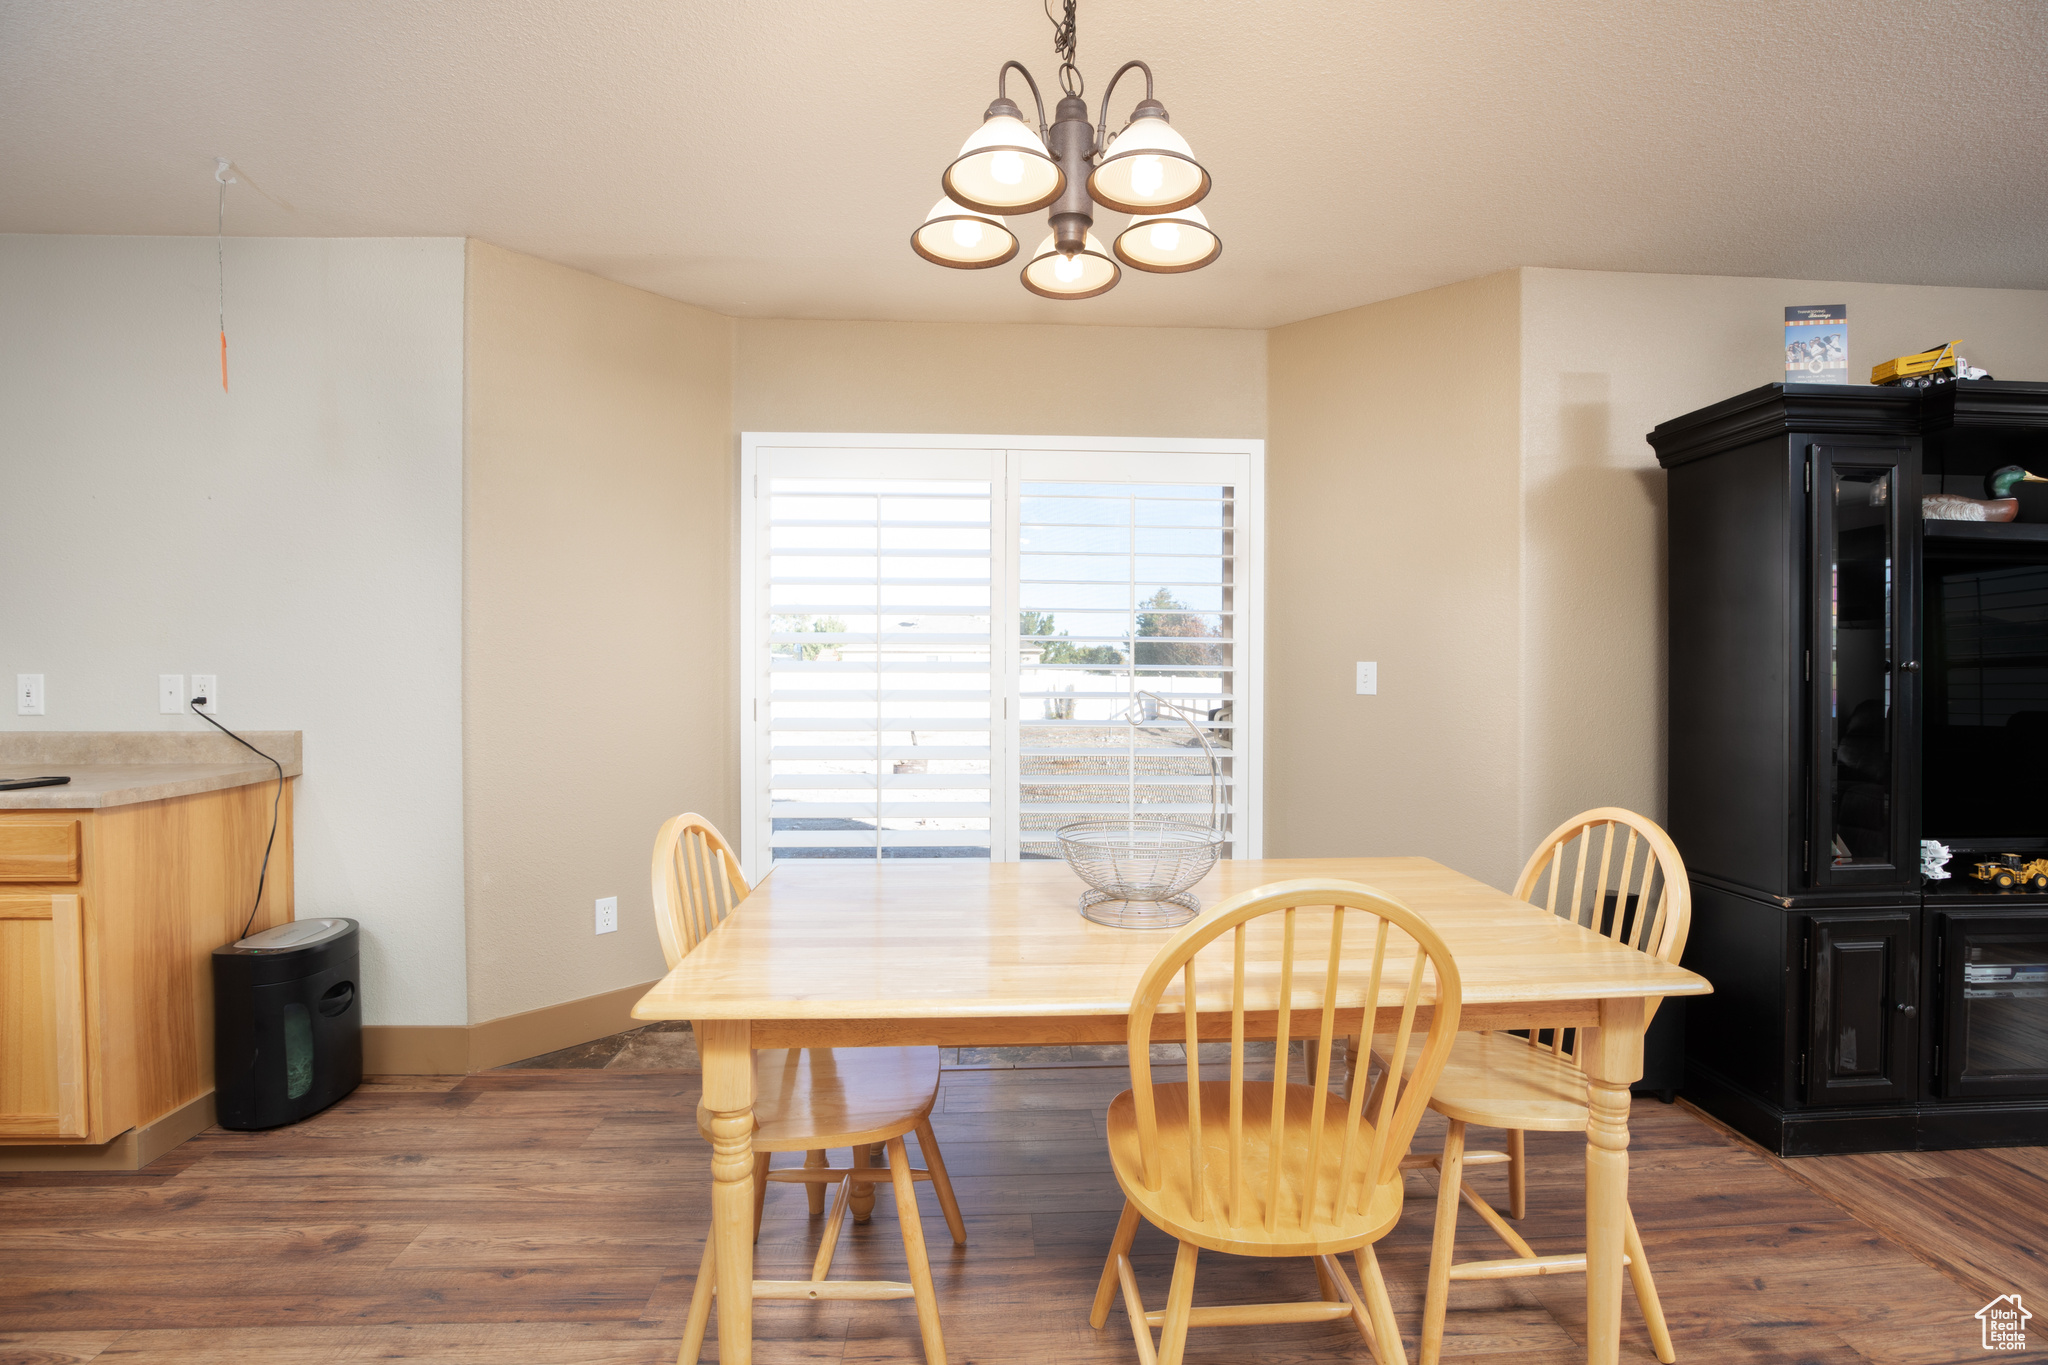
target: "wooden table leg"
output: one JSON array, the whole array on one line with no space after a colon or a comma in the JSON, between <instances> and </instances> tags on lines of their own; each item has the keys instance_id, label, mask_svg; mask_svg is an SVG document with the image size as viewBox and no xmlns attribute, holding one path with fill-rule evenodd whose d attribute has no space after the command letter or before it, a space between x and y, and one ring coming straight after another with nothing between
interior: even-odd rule
<instances>
[{"instance_id":1,"label":"wooden table leg","mask_svg":"<svg viewBox=\"0 0 2048 1365\"><path fill-rule=\"evenodd\" d=\"M875 1202L875 1188L872 1182L854 1181L849 1205L855 1224L863 1224L869 1221ZM858 1170L870 1169L873 1153L872 1146L868 1144L856 1144L852 1150L853 1167Z\"/></svg>"},{"instance_id":2,"label":"wooden table leg","mask_svg":"<svg viewBox=\"0 0 2048 1365\"><path fill-rule=\"evenodd\" d=\"M1643 1075L1644 1002L1639 998L1601 1001L1601 1027L1585 1031L1578 1053L1588 1079L1591 1117L1587 1133L1587 1328L1589 1365L1618 1365L1625 1235L1628 1217L1628 1161L1630 1086Z\"/></svg>"},{"instance_id":3,"label":"wooden table leg","mask_svg":"<svg viewBox=\"0 0 2048 1365\"><path fill-rule=\"evenodd\" d=\"M754 1069L748 1021L701 1021L694 1024L703 1073L703 1102L711 1117L713 1228L720 1292L717 1296L720 1365L751 1365L751 1346L755 1162L752 1143L754 1088Z\"/></svg>"}]
</instances>

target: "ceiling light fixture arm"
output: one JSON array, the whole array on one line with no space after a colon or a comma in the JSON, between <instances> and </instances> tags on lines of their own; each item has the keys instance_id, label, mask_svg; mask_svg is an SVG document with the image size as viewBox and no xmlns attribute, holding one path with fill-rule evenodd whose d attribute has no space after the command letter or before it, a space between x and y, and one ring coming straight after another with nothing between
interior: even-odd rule
<instances>
[{"instance_id":1,"label":"ceiling light fixture arm","mask_svg":"<svg viewBox=\"0 0 2048 1365\"><path fill-rule=\"evenodd\" d=\"M1098 158L1107 147L1107 127L1114 90L1123 75L1135 68L1144 71L1146 87L1145 98L1133 112L1132 120L1151 112L1162 119L1166 117L1164 109L1153 97L1153 74L1145 61L1133 60L1124 64L1111 78L1100 103L1100 117L1095 138L1094 153Z\"/></svg>"},{"instance_id":2,"label":"ceiling light fixture arm","mask_svg":"<svg viewBox=\"0 0 2048 1365\"><path fill-rule=\"evenodd\" d=\"M989 114L1006 113L1021 117L1021 110L1007 97L1006 80L1008 71L1014 68L1023 76L1033 95L1038 119L1038 132L1042 141L1047 138L1049 131L1041 94L1031 74L1023 64L1015 60L1008 60L999 68L998 85L998 102L990 107Z\"/></svg>"}]
</instances>

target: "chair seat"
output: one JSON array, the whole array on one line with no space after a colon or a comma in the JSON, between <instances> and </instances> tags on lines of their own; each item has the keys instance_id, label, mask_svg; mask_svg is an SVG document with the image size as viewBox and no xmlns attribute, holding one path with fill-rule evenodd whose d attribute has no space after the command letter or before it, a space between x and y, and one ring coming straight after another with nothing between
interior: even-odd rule
<instances>
[{"instance_id":1,"label":"chair seat","mask_svg":"<svg viewBox=\"0 0 2048 1365\"><path fill-rule=\"evenodd\" d=\"M1590 1120L1586 1077L1571 1060L1509 1032L1459 1033L1451 1050L1449 1059L1431 1094L1430 1107L1449 1118L1484 1127L1540 1131L1585 1131ZM1374 1052L1383 1062L1392 1048L1392 1037L1375 1037ZM1410 1072L1420 1055L1420 1046L1412 1046L1403 1074Z\"/></svg>"},{"instance_id":2,"label":"chair seat","mask_svg":"<svg viewBox=\"0 0 2048 1365\"><path fill-rule=\"evenodd\" d=\"M937 1047L876 1048L763 1050L755 1053L754 1151L767 1153L844 1147L881 1142L911 1131L926 1119L936 1099L941 1071ZM699 1129L709 1138L708 1111L700 1104L698 1114Z\"/></svg>"},{"instance_id":3,"label":"chair seat","mask_svg":"<svg viewBox=\"0 0 2048 1365\"><path fill-rule=\"evenodd\" d=\"M1165 1179L1159 1191L1145 1189L1134 1093L1125 1090L1110 1105L1107 1122L1108 1143L1118 1182L1146 1219L1177 1238L1212 1251L1281 1257L1326 1254L1361 1246L1377 1238L1399 1218L1403 1189L1399 1176L1376 1189L1364 1208L1333 1219L1330 1214L1343 1157L1347 1104L1343 1096L1327 1092L1323 1139L1317 1182L1318 1216L1304 1228L1294 1192L1307 1187L1308 1133L1316 1092L1305 1085L1287 1085L1281 1207L1272 1232L1264 1227L1269 1176L1270 1082L1245 1082L1243 1090L1242 1157L1244 1209L1235 1223L1227 1215L1229 1082L1201 1083L1206 1214L1198 1218L1188 1204L1190 1154L1187 1083L1160 1084L1153 1087ZM1352 1209L1366 1171L1372 1126L1362 1119L1351 1171Z\"/></svg>"}]
</instances>

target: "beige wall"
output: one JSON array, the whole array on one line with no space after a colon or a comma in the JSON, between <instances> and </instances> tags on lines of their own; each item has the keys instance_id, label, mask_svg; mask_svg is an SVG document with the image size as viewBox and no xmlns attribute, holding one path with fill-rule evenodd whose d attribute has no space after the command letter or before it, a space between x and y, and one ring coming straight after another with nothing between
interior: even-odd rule
<instances>
[{"instance_id":1,"label":"beige wall","mask_svg":"<svg viewBox=\"0 0 2048 1365\"><path fill-rule=\"evenodd\" d=\"M1177 437L1261 437L1266 431L1266 333L1250 330L1137 328L986 324L739 320L736 324L734 415L736 430Z\"/></svg>"},{"instance_id":2,"label":"beige wall","mask_svg":"<svg viewBox=\"0 0 2048 1365\"><path fill-rule=\"evenodd\" d=\"M1511 271L1276 329L1269 334L1267 734L1267 851L1270 856L1422 853L1499 886L1510 882L1520 863L1516 826L1519 455L1517 277ZM1362 659L1379 663L1379 695L1356 696L1354 664Z\"/></svg>"},{"instance_id":3,"label":"beige wall","mask_svg":"<svg viewBox=\"0 0 2048 1365\"><path fill-rule=\"evenodd\" d=\"M737 822L732 673L733 443L731 437L731 322L724 317L474 241L467 256L464 707L469 1018L477 1022L651 980L664 968L651 917L647 853L661 819L692 806L724 825ZM619 896L621 931L594 936L593 901Z\"/></svg>"},{"instance_id":4,"label":"beige wall","mask_svg":"<svg viewBox=\"0 0 2048 1365\"><path fill-rule=\"evenodd\" d=\"M159 673L216 675L218 721L239 731L302 730L305 763L292 810L297 914L360 921L365 1020L373 1026L451 1026L465 1020L461 743L463 249L460 239L192 238L0 234L0 677L45 675L46 715L0 714L0 731L212 731L196 714L160 715L154 684ZM230 279L231 393L222 393L218 353L192 340L213 337L219 249Z\"/></svg>"},{"instance_id":5,"label":"beige wall","mask_svg":"<svg viewBox=\"0 0 2048 1365\"><path fill-rule=\"evenodd\" d=\"M1643 436L1658 423L1782 377L1782 308L1799 304L1847 303L1851 377L1862 379L1882 359L1960 337L1966 357L2006 379L2048 375L2048 293L1742 278L1521 270L1522 541L1521 816L1516 846L1526 848L1576 810L1604 803L1628 806L1664 818L1664 476Z\"/></svg>"}]
</instances>

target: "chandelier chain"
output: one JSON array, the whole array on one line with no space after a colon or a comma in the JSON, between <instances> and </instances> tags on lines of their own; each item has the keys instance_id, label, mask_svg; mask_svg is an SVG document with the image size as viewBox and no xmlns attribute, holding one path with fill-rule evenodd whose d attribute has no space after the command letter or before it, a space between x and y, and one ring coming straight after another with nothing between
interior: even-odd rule
<instances>
[{"instance_id":1,"label":"chandelier chain","mask_svg":"<svg viewBox=\"0 0 2048 1365\"><path fill-rule=\"evenodd\" d=\"M1085 90L1085 81L1075 63L1078 45L1077 28L1077 0L1064 0L1063 18L1055 18L1051 9L1051 0L1045 0L1045 12L1055 29L1053 49L1063 59L1058 73L1062 88L1067 95L1079 98Z\"/></svg>"}]
</instances>

